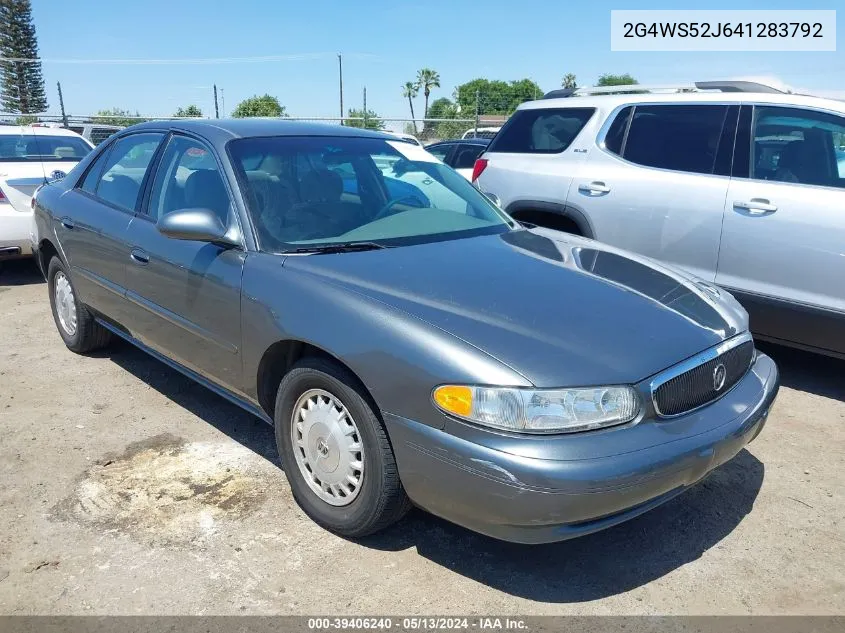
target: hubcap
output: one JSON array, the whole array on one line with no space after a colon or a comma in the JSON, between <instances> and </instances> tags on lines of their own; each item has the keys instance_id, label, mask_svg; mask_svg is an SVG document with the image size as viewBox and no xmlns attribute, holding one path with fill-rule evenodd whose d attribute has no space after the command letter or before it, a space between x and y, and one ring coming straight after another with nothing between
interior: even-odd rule
<instances>
[{"instance_id":1,"label":"hubcap","mask_svg":"<svg viewBox=\"0 0 845 633\"><path fill-rule=\"evenodd\" d=\"M73 290L68 279L63 272L57 272L54 282L55 305L58 318L61 327L67 335L72 336L76 333L77 327L77 316L76 305Z\"/></svg>"},{"instance_id":2,"label":"hubcap","mask_svg":"<svg viewBox=\"0 0 845 633\"><path fill-rule=\"evenodd\" d=\"M364 475L364 450L360 433L354 420L341 401L329 392L318 389L311 389L302 394L294 405L291 422L291 436L295 458L300 472L311 489L320 499L333 506L344 506L349 504L359 495Z\"/></svg>"}]
</instances>

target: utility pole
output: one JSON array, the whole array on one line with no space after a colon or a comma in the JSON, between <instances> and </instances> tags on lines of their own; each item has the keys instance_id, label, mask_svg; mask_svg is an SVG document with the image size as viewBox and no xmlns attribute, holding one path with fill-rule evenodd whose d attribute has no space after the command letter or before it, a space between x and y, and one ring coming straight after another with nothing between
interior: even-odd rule
<instances>
[{"instance_id":1,"label":"utility pole","mask_svg":"<svg viewBox=\"0 0 845 633\"><path fill-rule=\"evenodd\" d=\"M338 58L339 80L339 99L340 109L341 125L343 125L344 110L343 103L343 85L342 62L342 57L339 52L337 56Z\"/></svg>"},{"instance_id":2,"label":"utility pole","mask_svg":"<svg viewBox=\"0 0 845 633\"><path fill-rule=\"evenodd\" d=\"M57 80L57 84L59 100L60 108L62 116L63 126L68 129L68 121L64 106L63 99L61 84Z\"/></svg>"},{"instance_id":3,"label":"utility pole","mask_svg":"<svg viewBox=\"0 0 845 633\"><path fill-rule=\"evenodd\" d=\"M217 87L215 83L213 86L214 103L215 113L215 118L219 118L218 100L217 91Z\"/></svg>"},{"instance_id":4,"label":"utility pole","mask_svg":"<svg viewBox=\"0 0 845 633\"><path fill-rule=\"evenodd\" d=\"M225 105L225 101L224 90L222 87L220 90L220 100L221 104L220 107L223 113L224 119L225 117L225 112L226 114Z\"/></svg>"},{"instance_id":5,"label":"utility pole","mask_svg":"<svg viewBox=\"0 0 845 633\"><path fill-rule=\"evenodd\" d=\"M366 90L366 86L364 86L363 91L363 126L366 130L367 126L367 111Z\"/></svg>"},{"instance_id":6,"label":"utility pole","mask_svg":"<svg viewBox=\"0 0 845 633\"><path fill-rule=\"evenodd\" d=\"M474 135L477 139L478 135L479 120L480 112L480 91L478 88L476 91L475 124L475 133Z\"/></svg>"}]
</instances>

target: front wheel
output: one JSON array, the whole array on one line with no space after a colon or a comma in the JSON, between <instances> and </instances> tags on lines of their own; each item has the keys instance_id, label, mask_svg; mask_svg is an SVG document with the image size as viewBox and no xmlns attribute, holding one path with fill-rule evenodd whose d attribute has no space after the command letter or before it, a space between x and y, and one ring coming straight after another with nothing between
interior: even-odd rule
<instances>
[{"instance_id":1,"label":"front wheel","mask_svg":"<svg viewBox=\"0 0 845 633\"><path fill-rule=\"evenodd\" d=\"M48 289L52 313L59 333L68 348L77 353L86 353L103 347L110 341L110 332L97 323L89 310L79 300L65 266L59 258L54 256L48 265Z\"/></svg>"},{"instance_id":2,"label":"front wheel","mask_svg":"<svg viewBox=\"0 0 845 633\"><path fill-rule=\"evenodd\" d=\"M338 364L319 358L305 358L297 363L283 378L278 391L275 409L275 427L277 444L294 498L306 514L326 529L346 537L362 537L378 531L399 520L411 506L400 482L394 456L384 428L353 376Z\"/></svg>"}]
</instances>

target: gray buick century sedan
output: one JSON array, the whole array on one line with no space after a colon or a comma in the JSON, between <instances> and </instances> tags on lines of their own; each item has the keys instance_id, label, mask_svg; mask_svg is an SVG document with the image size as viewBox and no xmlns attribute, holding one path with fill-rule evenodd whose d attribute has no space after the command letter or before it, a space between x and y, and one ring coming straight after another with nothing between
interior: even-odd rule
<instances>
[{"instance_id":1,"label":"gray buick century sedan","mask_svg":"<svg viewBox=\"0 0 845 633\"><path fill-rule=\"evenodd\" d=\"M347 537L362 537L394 523L413 505L495 538L527 543L558 541L593 532L635 517L683 492L736 454L761 431L779 387L778 371L772 360L754 349L745 312L729 294L693 277L597 242L516 223L459 175L417 146L379 132L268 120L147 122L124 130L103 143L62 180L42 187L35 199L35 241L58 332L70 350L85 354L120 336L273 425L286 474L296 501L318 524Z\"/></svg>"}]
</instances>

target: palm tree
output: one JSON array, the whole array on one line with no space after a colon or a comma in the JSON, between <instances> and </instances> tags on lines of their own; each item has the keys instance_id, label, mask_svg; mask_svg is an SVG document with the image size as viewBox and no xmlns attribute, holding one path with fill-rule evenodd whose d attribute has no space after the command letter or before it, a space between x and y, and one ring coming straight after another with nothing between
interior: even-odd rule
<instances>
[{"instance_id":1,"label":"palm tree","mask_svg":"<svg viewBox=\"0 0 845 633\"><path fill-rule=\"evenodd\" d=\"M415 135L417 131L412 99L417 97L419 89L418 83L409 81L404 84L402 91L403 97L408 98L410 110L412 117L412 122Z\"/></svg>"},{"instance_id":2,"label":"palm tree","mask_svg":"<svg viewBox=\"0 0 845 633\"><path fill-rule=\"evenodd\" d=\"M572 89L577 88L576 76L571 73L567 73L562 80L562 88L570 88Z\"/></svg>"},{"instance_id":3,"label":"palm tree","mask_svg":"<svg viewBox=\"0 0 845 633\"><path fill-rule=\"evenodd\" d=\"M417 72L417 86L423 90L425 101L424 118L427 118L428 112L428 104L431 88L440 88L440 78L438 72L428 68L423 68Z\"/></svg>"}]
</instances>

